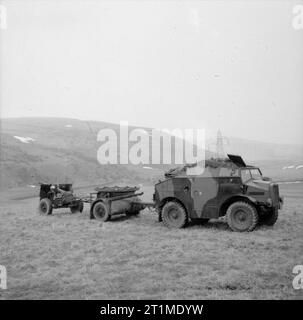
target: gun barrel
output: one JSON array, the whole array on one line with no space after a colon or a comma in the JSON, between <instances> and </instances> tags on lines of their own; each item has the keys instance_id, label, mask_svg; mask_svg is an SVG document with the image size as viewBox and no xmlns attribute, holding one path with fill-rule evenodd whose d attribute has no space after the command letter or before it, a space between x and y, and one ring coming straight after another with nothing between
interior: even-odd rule
<instances>
[{"instance_id":1,"label":"gun barrel","mask_svg":"<svg viewBox=\"0 0 303 320\"><path fill-rule=\"evenodd\" d=\"M126 199L135 197L140 196L144 194L142 191L141 193L137 193L125 195L117 196L104 199L108 201L110 202Z\"/></svg>"}]
</instances>

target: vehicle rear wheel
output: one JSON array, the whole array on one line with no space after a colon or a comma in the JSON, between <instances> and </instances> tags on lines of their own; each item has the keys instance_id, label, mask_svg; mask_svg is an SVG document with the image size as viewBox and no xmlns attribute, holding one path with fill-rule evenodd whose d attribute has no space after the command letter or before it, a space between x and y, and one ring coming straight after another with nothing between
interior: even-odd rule
<instances>
[{"instance_id":1,"label":"vehicle rear wheel","mask_svg":"<svg viewBox=\"0 0 303 320\"><path fill-rule=\"evenodd\" d=\"M109 207L105 203L101 202L97 202L94 206L92 212L95 219L100 221L105 222L109 220L110 220Z\"/></svg>"},{"instance_id":2,"label":"vehicle rear wheel","mask_svg":"<svg viewBox=\"0 0 303 320\"><path fill-rule=\"evenodd\" d=\"M161 211L161 218L165 226L166 226L170 228L181 228L185 227L188 221L188 219L186 211L182 205L175 201L168 201L163 207Z\"/></svg>"},{"instance_id":3,"label":"vehicle rear wheel","mask_svg":"<svg viewBox=\"0 0 303 320\"><path fill-rule=\"evenodd\" d=\"M40 200L39 207L39 213L45 215L51 215L52 213L52 204L51 200L47 198L44 198Z\"/></svg>"},{"instance_id":4,"label":"vehicle rear wheel","mask_svg":"<svg viewBox=\"0 0 303 320\"><path fill-rule=\"evenodd\" d=\"M238 232L253 231L258 223L259 217L258 219L258 214L256 208L252 205L246 202L240 201L238 201L233 203L228 207L226 215L228 224L231 229Z\"/></svg>"},{"instance_id":5,"label":"vehicle rear wheel","mask_svg":"<svg viewBox=\"0 0 303 320\"><path fill-rule=\"evenodd\" d=\"M268 226L272 226L277 222L278 216L278 208L275 208L269 211L269 212L265 214L260 217L260 224L262 224Z\"/></svg>"},{"instance_id":6,"label":"vehicle rear wheel","mask_svg":"<svg viewBox=\"0 0 303 320\"><path fill-rule=\"evenodd\" d=\"M78 205L70 207L71 213L75 213L79 212L82 213L84 207L83 202L79 202Z\"/></svg>"}]
</instances>

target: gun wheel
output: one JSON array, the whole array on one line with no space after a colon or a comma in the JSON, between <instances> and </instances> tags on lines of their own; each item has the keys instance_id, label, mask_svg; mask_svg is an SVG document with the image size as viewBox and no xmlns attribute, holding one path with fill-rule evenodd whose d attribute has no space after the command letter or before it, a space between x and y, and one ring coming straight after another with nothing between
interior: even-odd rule
<instances>
[{"instance_id":1,"label":"gun wheel","mask_svg":"<svg viewBox=\"0 0 303 320\"><path fill-rule=\"evenodd\" d=\"M39 213L45 215L51 215L52 213L52 204L51 200L47 198L44 198L40 200L39 207Z\"/></svg>"},{"instance_id":2,"label":"gun wheel","mask_svg":"<svg viewBox=\"0 0 303 320\"><path fill-rule=\"evenodd\" d=\"M95 219L100 221L105 222L109 220L110 220L109 208L105 203L101 202L97 202L94 206L92 212Z\"/></svg>"},{"instance_id":3,"label":"gun wheel","mask_svg":"<svg viewBox=\"0 0 303 320\"><path fill-rule=\"evenodd\" d=\"M227 217L227 222L229 226L233 231L242 232L246 232L253 231L258 223L259 218L258 215L256 208L252 205L248 203L240 201L238 201L233 203L228 207L226 215Z\"/></svg>"},{"instance_id":4,"label":"gun wheel","mask_svg":"<svg viewBox=\"0 0 303 320\"><path fill-rule=\"evenodd\" d=\"M161 211L161 218L165 226L169 227L170 228L181 228L185 227L188 221L188 219L186 211L182 205L177 202L173 201L168 201L163 207Z\"/></svg>"}]
</instances>

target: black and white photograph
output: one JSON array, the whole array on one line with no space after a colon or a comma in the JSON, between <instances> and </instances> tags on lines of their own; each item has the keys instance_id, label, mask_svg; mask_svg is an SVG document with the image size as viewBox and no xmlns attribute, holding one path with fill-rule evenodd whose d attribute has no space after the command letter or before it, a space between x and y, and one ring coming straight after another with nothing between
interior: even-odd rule
<instances>
[{"instance_id":1,"label":"black and white photograph","mask_svg":"<svg viewBox=\"0 0 303 320\"><path fill-rule=\"evenodd\" d=\"M203 317L203 301L217 300L303 300L303 0L298 0L141 0L0 0L0 300L99 300L96 318L122 319L161 315ZM149 301L140 308L132 307L127 301Z\"/></svg>"}]
</instances>

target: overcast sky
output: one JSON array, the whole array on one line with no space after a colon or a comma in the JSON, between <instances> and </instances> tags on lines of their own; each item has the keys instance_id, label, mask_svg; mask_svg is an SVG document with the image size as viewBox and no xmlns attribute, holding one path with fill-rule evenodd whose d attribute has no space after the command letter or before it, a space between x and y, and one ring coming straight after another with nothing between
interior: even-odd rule
<instances>
[{"instance_id":1,"label":"overcast sky","mask_svg":"<svg viewBox=\"0 0 303 320\"><path fill-rule=\"evenodd\" d=\"M223 135L273 142L303 143L303 30L294 30L292 26L293 6L303 1L195 1L191 2L169 1L165 2L155 1L22 1L0 1L7 7L7 28L0 31L1 117L50 116L117 122L123 120L136 125L160 128L206 128L209 136L221 128Z\"/></svg>"}]
</instances>

